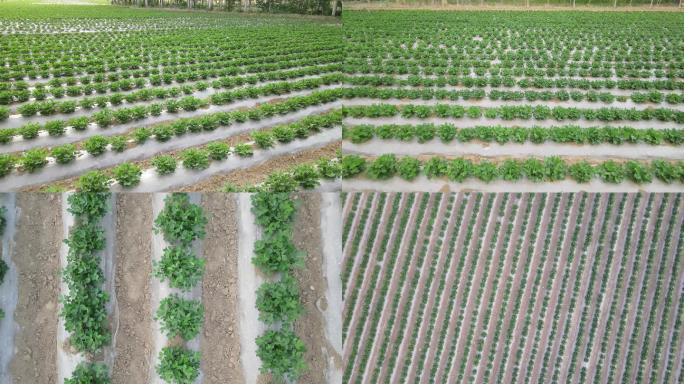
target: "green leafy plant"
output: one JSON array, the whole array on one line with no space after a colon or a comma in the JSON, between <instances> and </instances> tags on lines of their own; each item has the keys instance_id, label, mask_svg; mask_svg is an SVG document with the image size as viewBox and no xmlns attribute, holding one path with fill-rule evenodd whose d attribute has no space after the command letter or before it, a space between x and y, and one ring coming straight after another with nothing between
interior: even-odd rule
<instances>
[{"instance_id":1,"label":"green leafy plant","mask_svg":"<svg viewBox=\"0 0 684 384\"><path fill-rule=\"evenodd\" d=\"M251 195L251 210L255 217L255 221L262 229L267 234L272 234L286 230L292 224L296 210L296 203L285 193L277 193L259 192Z\"/></svg>"},{"instance_id":2,"label":"green leafy plant","mask_svg":"<svg viewBox=\"0 0 684 384\"><path fill-rule=\"evenodd\" d=\"M277 322L291 323L297 319L303 313L304 309L300 299L300 294L298 285L296 280L291 275L286 275L279 281L262 284L257 291L257 295L256 306L259 311L259 320L269 324Z\"/></svg>"},{"instance_id":3,"label":"green leafy plant","mask_svg":"<svg viewBox=\"0 0 684 384\"><path fill-rule=\"evenodd\" d=\"M164 281L168 280L170 288L176 288L185 291L191 290L201 279L205 265L205 260L197 257L190 249L184 247L170 246L163 249L163 253L161 260L153 262L154 276Z\"/></svg>"},{"instance_id":4,"label":"green leafy plant","mask_svg":"<svg viewBox=\"0 0 684 384\"><path fill-rule=\"evenodd\" d=\"M302 340L292 331L283 329L278 331L272 330L267 331L256 339L257 349L256 354L262 361L261 372L270 373L279 380L296 380L307 367L304 358L306 347Z\"/></svg>"},{"instance_id":5,"label":"green leafy plant","mask_svg":"<svg viewBox=\"0 0 684 384\"><path fill-rule=\"evenodd\" d=\"M141 169L138 165L131 163L122 163L113 169L112 173L114 178L121 186L125 188L129 188L139 184L142 173Z\"/></svg>"},{"instance_id":6,"label":"green leafy plant","mask_svg":"<svg viewBox=\"0 0 684 384\"><path fill-rule=\"evenodd\" d=\"M304 263L304 252L297 249L291 239L290 234L284 230L271 234L267 234L262 238L256 241L254 245L254 256L251 261L258 267L270 273L281 272L287 272L297 267L303 267Z\"/></svg>"},{"instance_id":7,"label":"green leafy plant","mask_svg":"<svg viewBox=\"0 0 684 384\"><path fill-rule=\"evenodd\" d=\"M105 192L109 191L110 179L107 175L100 171L90 171L80 177L77 183L77 187L79 191L85 192L89 192L98 193Z\"/></svg>"},{"instance_id":8,"label":"green leafy plant","mask_svg":"<svg viewBox=\"0 0 684 384\"><path fill-rule=\"evenodd\" d=\"M111 382L108 372L108 367L103 363L95 363L81 362L76 367L72 374L71 378L66 378L63 384L110 384Z\"/></svg>"},{"instance_id":9,"label":"green leafy plant","mask_svg":"<svg viewBox=\"0 0 684 384\"><path fill-rule=\"evenodd\" d=\"M207 220L200 206L191 203L188 195L184 193L174 193L167 196L164 200L165 206L155 220L154 225L154 229L155 233L162 233L165 240L172 243L177 242L185 246L189 246L194 240L204 238Z\"/></svg>"},{"instance_id":10,"label":"green leafy plant","mask_svg":"<svg viewBox=\"0 0 684 384\"><path fill-rule=\"evenodd\" d=\"M155 168L159 175L166 175L174 173L176 169L177 165L176 160L173 156L167 155L158 155L152 159L151 163Z\"/></svg>"},{"instance_id":11,"label":"green leafy plant","mask_svg":"<svg viewBox=\"0 0 684 384\"><path fill-rule=\"evenodd\" d=\"M200 371L200 353L191 351L182 347L164 347L160 353L159 359L159 363L156 367L157 374L165 381L172 384L193 384L199 375Z\"/></svg>"},{"instance_id":12,"label":"green leafy plant","mask_svg":"<svg viewBox=\"0 0 684 384\"><path fill-rule=\"evenodd\" d=\"M161 321L161 329L169 338L173 338L179 335L186 340L190 340L199 334L204 317L204 311L202 303L197 300L190 300L184 299L175 293L162 299L156 313L155 319Z\"/></svg>"}]
</instances>

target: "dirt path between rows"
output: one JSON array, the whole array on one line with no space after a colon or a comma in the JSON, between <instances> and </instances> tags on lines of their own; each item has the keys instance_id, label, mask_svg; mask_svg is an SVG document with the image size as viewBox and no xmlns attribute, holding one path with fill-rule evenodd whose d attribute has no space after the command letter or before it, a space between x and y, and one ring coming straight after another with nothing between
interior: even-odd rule
<instances>
[{"instance_id":1,"label":"dirt path between rows","mask_svg":"<svg viewBox=\"0 0 684 384\"><path fill-rule=\"evenodd\" d=\"M152 267L151 262L152 206L152 196L148 194L117 194L116 199L116 265L115 269L116 299L118 306L118 324L113 324L113 336L116 342L114 365L112 371L112 383L116 384L141 383L145 382L154 363L152 325L153 319L149 286Z\"/></svg>"},{"instance_id":2,"label":"dirt path between rows","mask_svg":"<svg viewBox=\"0 0 684 384\"><path fill-rule=\"evenodd\" d=\"M295 277L299 283L301 295L301 301L304 306L304 314L294 324L294 331L302 340L306 346L305 358L308 368L300 378L298 383L324 383L326 375L329 356L336 354L334 347L328 341L325 334L325 321L319 307L327 308L327 300L325 296L327 285L325 281L323 267L323 248L320 227L321 195L312 193L301 193L296 195L299 204L295 218L293 240L298 249L306 252L305 267L294 272Z\"/></svg>"},{"instance_id":3,"label":"dirt path between rows","mask_svg":"<svg viewBox=\"0 0 684 384\"><path fill-rule=\"evenodd\" d=\"M206 236L203 242L205 264L205 271L202 281L202 301L205 311L205 318L200 341L202 371L204 375L204 384L236 383L244 382L240 361L238 286L237 278L238 274L237 258L238 250L238 228L237 203L234 194L211 193L202 196L202 207L207 218Z\"/></svg>"},{"instance_id":4,"label":"dirt path between rows","mask_svg":"<svg viewBox=\"0 0 684 384\"><path fill-rule=\"evenodd\" d=\"M62 240L61 196L54 194L18 194L16 201L18 211L15 243L22 245L15 248L12 259L18 271L18 301L14 319L20 325L15 340L16 355L9 365L15 384L57 384L56 356L58 347L56 341L58 318L57 314L60 280L59 261L58 256Z\"/></svg>"}]
</instances>

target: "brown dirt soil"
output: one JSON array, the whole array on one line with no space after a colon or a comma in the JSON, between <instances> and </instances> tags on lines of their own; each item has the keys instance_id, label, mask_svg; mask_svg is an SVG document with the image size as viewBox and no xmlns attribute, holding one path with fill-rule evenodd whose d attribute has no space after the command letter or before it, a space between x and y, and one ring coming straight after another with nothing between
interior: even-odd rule
<instances>
[{"instance_id":1,"label":"brown dirt soil","mask_svg":"<svg viewBox=\"0 0 684 384\"><path fill-rule=\"evenodd\" d=\"M61 195L55 194L17 194L17 206L20 212L17 218L17 228L15 238L16 246L12 259L18 271L18 302L14 319L20 326L15 339L16 355L9 365L15 384L56 384L57 380L56 358L57 346L58 302L60 281L60 268L58 256L62 240Z\"/></svg>"},{"instance_id":2,"label":"brown dirt soil","mask_svg":"<svg viewBox=\"0 0 684 384\"><path fill-rule=\"evenodd\" d=\"M153 337L152 333L153 317L150 306L151 298L150 288L151 266L152 205L151 194L117 194L116 199L116 268L115 280L116 288L116 306L115 310L118 314L118 324L113 324L116 352L112 374L113 384L140 383L147 381L153 362Z\"/></svg>"},{"instance_id":3,"label":"brown dirt soil","mask_svg":"<svg viewBox=\"0 0 684 384\"><path fill-rule=\"evenodd\" d=\"M295 166L306 163L312 162L322 158L330 159L336 156L338 150L340 149L341 141L337 141L323 147L315 149L298 152L278 157L274 157L259 165L222 174L211 177L200 183L180 189L183 191L189 192L200 191L218 191L222 189L227 182L238 186L244 186L256 184L265 181L268 175L275 172L280 172L288 170Z\"/></svg>"},{"instance_id":4,"label":"brown dirt soil","mask_svg":"<svg viewBox=\"0 0 684 384\"><path fill-rule=\"evenodd\" d=\"M340 370L342 366L342 359L325 337L325 319L317 307L326 308L328 304L325 296L327 285L324 275L322 263L323 263L322 242L320 227L320 212L321 198L320 194L310 193L298 193L295 198L300 202L295 220L293 239L296 246L307 254L304 268L295 271L294 275L300 285L302 302L304 306L304 315L294 323L294 332L303 339L307 349L305 358L308 368L297 382L304 384L318 384L326 382L326 374L329 358L333 358Z\"/></svg>"},{"instance_id":5,"label":"brown dirt soil","mask_svg":"<svg viewBox=\"0 0 684 384\"><path fill-rule=\"evenodd\" d=\"M205 310L205 319L201 338L202 368L205 384L244 383L240 360L239 319L237 276L238 230L237 202L234 194L203 194L202 206L208 219L203 247L206 262L205 273L202 280L202 300Z\"/></svg>"}]
</instances>

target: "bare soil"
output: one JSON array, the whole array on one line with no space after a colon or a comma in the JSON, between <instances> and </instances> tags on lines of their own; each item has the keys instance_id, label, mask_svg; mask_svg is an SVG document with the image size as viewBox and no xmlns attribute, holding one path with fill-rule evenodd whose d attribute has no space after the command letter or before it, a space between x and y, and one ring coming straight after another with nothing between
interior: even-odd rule
<instances>
[{"instance_id":1,"label":"bare soil","mask_svg":"<svg viewBox=\"0 0 684 384\"><path fill-rule=\"evenodd\" d=\"M118 323L112 324L115 347L115 357L112 372L112 380L113 384L142 383L148 380L149 372L154 363L152 327L153 317L151 303L150 281L152 274L151 257L152 213L151 209L152 194L118 194L116 206L116 272L115 276Z\"/></svg>"},{"instance_id":2,"label":"bare soil","mask_svg":"<svg viewBox=\"0 0 684 384\"><path fill-rule=\"evenodd\" d=\"M208 219L203 247L206 265L202 283L202 300L205 310L205 319L200 344L202 356L202 368L205 384L234 383L244 382L240 361L239 319L237 270L238 238L238 225L237 204L234 195L213 193L202 196L202 206Z\"/></svg>"},{"instance_id":3,"label":"bare soil","mask_svg":"<svg viewBox=\"0 0 684 384\"><path fill-rule=\"evenodd\" d=\"M327 308L328 301L325 296L327 288L323 267L323 248L320 227L321 195L312 193L301 193L296 196L300 203L297 210L294 227L293 241L297 247L306 253L305 267L296 271L294 275L300 285L301 297L305 312L294 324L294 331L304 342L307 348L305 356L308 368L297 382L304 384L317 384L326 382L325 374L331 355L336 363L341 365L341 358L326 338L324 317L319 308Z\"/></svg>"},{"instance_id":4,"label":"bare soil","mask_svg":"<svg viewBox=\"0 0 684 384\"><path fill-rule=\"evenodd\" d=\"M12 255L12 259L18 271L18 302L15 313L15 321L19 326L15 341L16 354L10 364L10 368L15 384L57 384L56 354L58 346L56 340L58 317L57 313L60 281L59 260L58 255L62 240L61 196L50 194L17 194L16 203L19 211L15 238L16 246Z\"/></svg>"}]
</instances>

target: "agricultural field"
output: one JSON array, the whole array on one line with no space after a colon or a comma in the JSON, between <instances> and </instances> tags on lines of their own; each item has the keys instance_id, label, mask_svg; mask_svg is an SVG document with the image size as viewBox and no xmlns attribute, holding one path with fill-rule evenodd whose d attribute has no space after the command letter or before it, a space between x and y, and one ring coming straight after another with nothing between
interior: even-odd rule
<instances>
[{"instance_id":1,"label":"agricultural field","mask_svg":"<svg viewBox=\"0 0 684 384\"><path fill-rule=\"evenodd\" d=\"M3 218L0 305L3 315L0 319L0 381L13 384L150 383L188 384L267 383L285 379L293 383L340 383L342 378L341 287L339 280L341 260L341 208L339 194L221 194L140 194L78 193L56 194L0 194ZM278 275L268 273L268 266L278 266ZM289 255L288 264L276 256Z\"/></svg>"},{"instance_id":2,"label":"agricultural field","mask_svg":"<svg viewBox=\"0 0 684 384\"><path fill-rule=\"evenodd\" d=\"M209 191L318 189L326 192L340 189L338 156L341 133L341 116L333 103L343 80L340 73L343 51L340 20L334 17L156 10L100 5L37 5L15 0L0 3L0 191L49 191L88 190L91 180L98 179L113 191Z\"/></svg>"},{"instance_id":3,"label":"agricultural field","mask_svg":"<svg viewBox=\"0 0 684 384\"><path fill-rule=\"evenodd\" d=\"M674 192L684 190L684 28L684 15L680 12L630 12L428 11L407 10L401 11L347 11L342 15L346 52L342 70L348 87L343 112L343 190L421 191L474 190L495 192L634 191Z\"/></svg>"},{"instance_id":4,"label":"agricultural field","mask_svg":"<svg viewBox=\"0 0 684 384\"><path fill-rule=\"evenodd\" d=\"M355 193L344 193L342 238L343 242L342 288L343 296L344 383L678 383L684 381L684 234L684 202L681 194L507 193Z\"/></svg>"}]
</instances>

